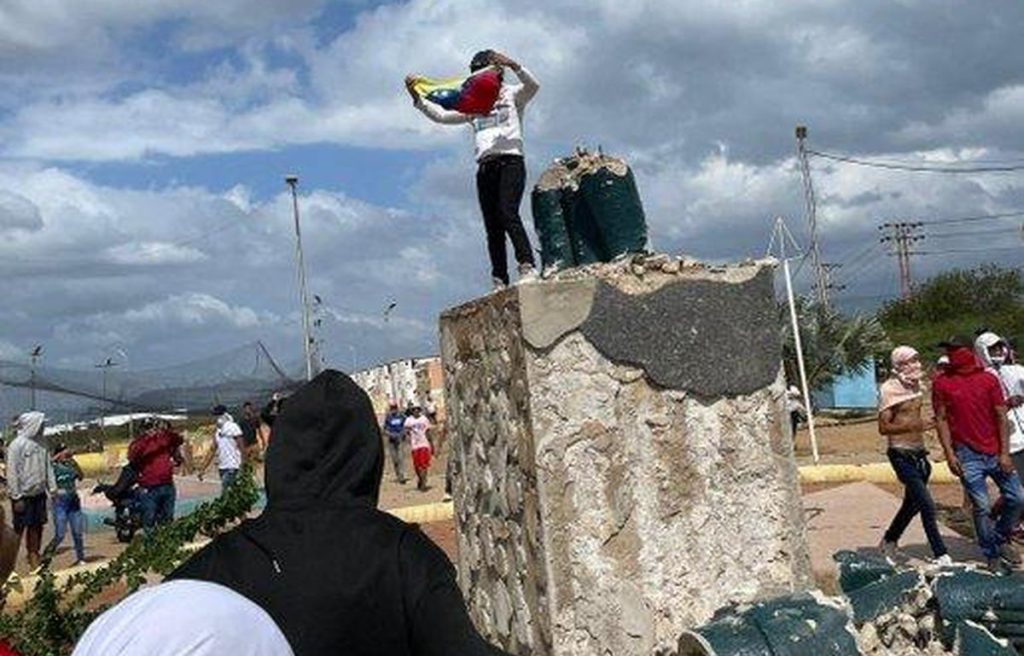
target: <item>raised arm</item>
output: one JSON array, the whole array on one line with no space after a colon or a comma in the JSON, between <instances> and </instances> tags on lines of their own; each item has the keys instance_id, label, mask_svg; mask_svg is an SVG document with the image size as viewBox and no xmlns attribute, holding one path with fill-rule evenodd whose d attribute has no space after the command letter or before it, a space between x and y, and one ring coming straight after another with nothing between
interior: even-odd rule
<instances>
[{"instance_id":1,"label":"raised arm","mask_svg":"<svg viewBox=\"0 0 1024 656\"><path fill-rule=\"evenodd\" d=\"M414 88L415 80L415 76L410 75L405 78L405 86L412 99L414 106L422 112L426 117L435 122L441 124L453 125L469 123L472 119L471 116L458 112L445 109L431 102L423 100Z\"/></svg>"},{"instance_id":2,"label":"raised arm","mask_svg":"<svg viewBox=\"0 0 1024 656\"><path fill-rule=\"evenodd\" d=\"M519 108L524 107L536 94L540 87L539 83L533 75L516 61L505 55L500 53L495 53L492 59L493 64L507 67L514 71L522 84L515 94L515 102Z\"/></svg>"}]
</instances>

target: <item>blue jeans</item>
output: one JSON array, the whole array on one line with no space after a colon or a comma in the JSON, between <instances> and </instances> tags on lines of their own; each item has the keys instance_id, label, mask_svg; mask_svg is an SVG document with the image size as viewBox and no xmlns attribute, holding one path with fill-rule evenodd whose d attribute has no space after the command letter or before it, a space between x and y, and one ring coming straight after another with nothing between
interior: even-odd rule
<instances>
[{"instance_id":1,"label":"blue jeans","mask_svg":"<svg viewBox=\"0 0 1024 656\"><path fill-rule=\"evenodd\" d=\"M170 483L149 487L140 488L138 496L141 509L144 528L151 529L158 525L169 523L173 520L176 497L176 488Z\"/></svg>"},{"instance_id":2,"label":"blue jeans","mask_svg":"<svg viewBox=\"0 0 1024 656\"><path fill-rule=\"evenodd\" d=\"M1007 474L999 466L997 456L983 454L962 445L956 445L955 452L963 473L961 482L972 502L973 519L979 545L986 558L998 558L1000 547L1006 542L1019 521L1024 500L1024 491L1016 471ZM986 478L991 478L998 488L1004 500L1004 506L998 520L994 525L989 516L990 507L986 482Z\"/></svg>"},{"instance_id":3,"label":"blue jeans","mask_svg":"<svg viewBox=\"0 0 1024 656\"><path fill-rule=\"evenodd\" d=\"M84 517L81 507L81 503L77 494L62 492L53 499L53 513L55 529L55 533L49 549L54 551L63 543L69 524L77 561L84 561L85 557L83 533L84 533Z\"/></svg>"},{"instance_id":4,"label":"blue jeans","mask_svg":"<svg viewBox=\"0 0 1024 656\"><path fill-rule=\"evenodd\" d=\"M239 469L233 468L231 469L219 469L219 472L222 486L221 493L223 495L236 479L238 474Z\"/></svg>"},{"instance_id":5,"label":"blue jeans","mask_svg":"<svg viewBox=\"0 0 1024 656\"><path fill-rule=\"evenodd\" d=\"M947 550L938 528L935 506L927 486L932 470L925 451L913 451L889 448L887 455L899 481L904 485L905 489L903 502L897 514L893 519L884 537L887 542L897 543L912 519L919 514L931 549L936 558L946 554Z\"/></svg>"}]
</instances>

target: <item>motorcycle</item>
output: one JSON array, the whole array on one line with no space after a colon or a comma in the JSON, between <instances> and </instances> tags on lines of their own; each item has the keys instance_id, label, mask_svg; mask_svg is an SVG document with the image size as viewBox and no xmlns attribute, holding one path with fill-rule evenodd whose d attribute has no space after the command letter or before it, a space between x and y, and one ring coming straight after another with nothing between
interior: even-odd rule
<instances>
[{"instance_id":1,"label":"motorcycle","mask_svg":"<svg viewBox=\"0 0 1024 656\"><path fill-rule=\"evenodd\" d=\"M94 494L104 494L114 507L114 518L104 518L104 524L114 528L119 542L124 543L130 543L136 532L143 526L141 505L139 499L139 489L137 485L137 473L129 464L122 468L117 480L112 484L99 484L93 490Z\"/></svg>"}]
</instances>

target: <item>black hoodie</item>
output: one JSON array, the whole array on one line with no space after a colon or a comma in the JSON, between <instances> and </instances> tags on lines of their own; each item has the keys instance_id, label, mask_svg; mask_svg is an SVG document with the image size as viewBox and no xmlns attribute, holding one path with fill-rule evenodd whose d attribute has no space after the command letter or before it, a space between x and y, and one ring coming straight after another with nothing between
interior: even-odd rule
<instances>
[{"instance_id":1,"label":"black hoodie","mask_svg":"<svg viewBox=\"0 0 1024 656\"><path fill-rule=\"evenodd\" d=\"M290 397L277 418L266 460L267 507L261 515L214 539L167 578L206 580L229 587L264 608L276 622L298 656L494 655L503 653L486 644L471 624L449 560L418 528L376 509L383 468L383 449L375 415L367 395L350 379L338 371L325 371Z\"/></svg>"}]
</instances>

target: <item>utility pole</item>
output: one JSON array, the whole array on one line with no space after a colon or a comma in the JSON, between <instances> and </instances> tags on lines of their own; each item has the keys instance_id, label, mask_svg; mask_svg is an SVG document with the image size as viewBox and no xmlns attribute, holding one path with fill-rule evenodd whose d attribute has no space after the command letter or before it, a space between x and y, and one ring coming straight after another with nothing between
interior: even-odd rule
<instances>
[{"instance_id":1,"label":"utility pole","mask_svg":"<svg viewBox=\"0 0 1024 656\"><path fill-rule=\"evenodd\" d=\"M298 175L290 174L285 177L286 184L290 187L293 203L293 212L296 237L296 250L298 274L298 281L303 330L303 344L306 363L306 381L313 379L314 370L319 368L314 366L313 347L313 338L311 332L310 303L307 287L301 236L297 191Z\"/></svg>"},{"instance_id":2,"label":"utility pole","mask_svg":"<svg viewBox=\"0 0 1024 656\"><path fill-rule=\"evenodd\" d=\"M880 238L880 243L893 245L894 250L889 253L897 258L900 279L901 295L904 299L910 297L912 288L912 281L910 265L910 257L915 254L911 249L913 244L925 238L920 232L923 226L923 222L887 222L878 227L886 233Z\"/></svg>"},{"instance_id":3,"label":"utility pole","mask_svg":"<svg viewBox=\"0 0 1024 656\"><path fill-rule=\"evenodd\" d=\"M816 464L819 460L819 455L811 400L804 358L789 264L789 257L787 257L787 243L793 246L794 252L792 256L796 256L799 249L783 218L779 216L776 221L766 254L773 255L778 252L778 258L782 263L794 342L801 385L801 389L807 415L808 430L813 459Z\"/></svg>"},{"instance_id":4,"label":"utility pole","mask_svg":"<svg viewBox=\"0 0 1024 656\"><path fill-rule=\"evenodd\" d=\"M35 345L30 353L31 362L30 375L30 409L34 411L37 409L36 400L36 389L37 385L36 370L38 361L42 354L42 345Z\"/></svg>"},{"instance_id":5,"label":"utility pole","mask_svg":"<svg viewBox=\"0 0 1024 656\"><path fill-rule=\"evenodd\" d=\"M826 265L822 259L817 229L817 203L809 166L806 145L808 131L806 126L798 125L795 130L797 142L797 155L803 182L806 211L806 219L808 227L810 243L810 254L815 277L815 293L817 302L824 307L829 307L829 273Z\"/></svg>"}]
</instances>

